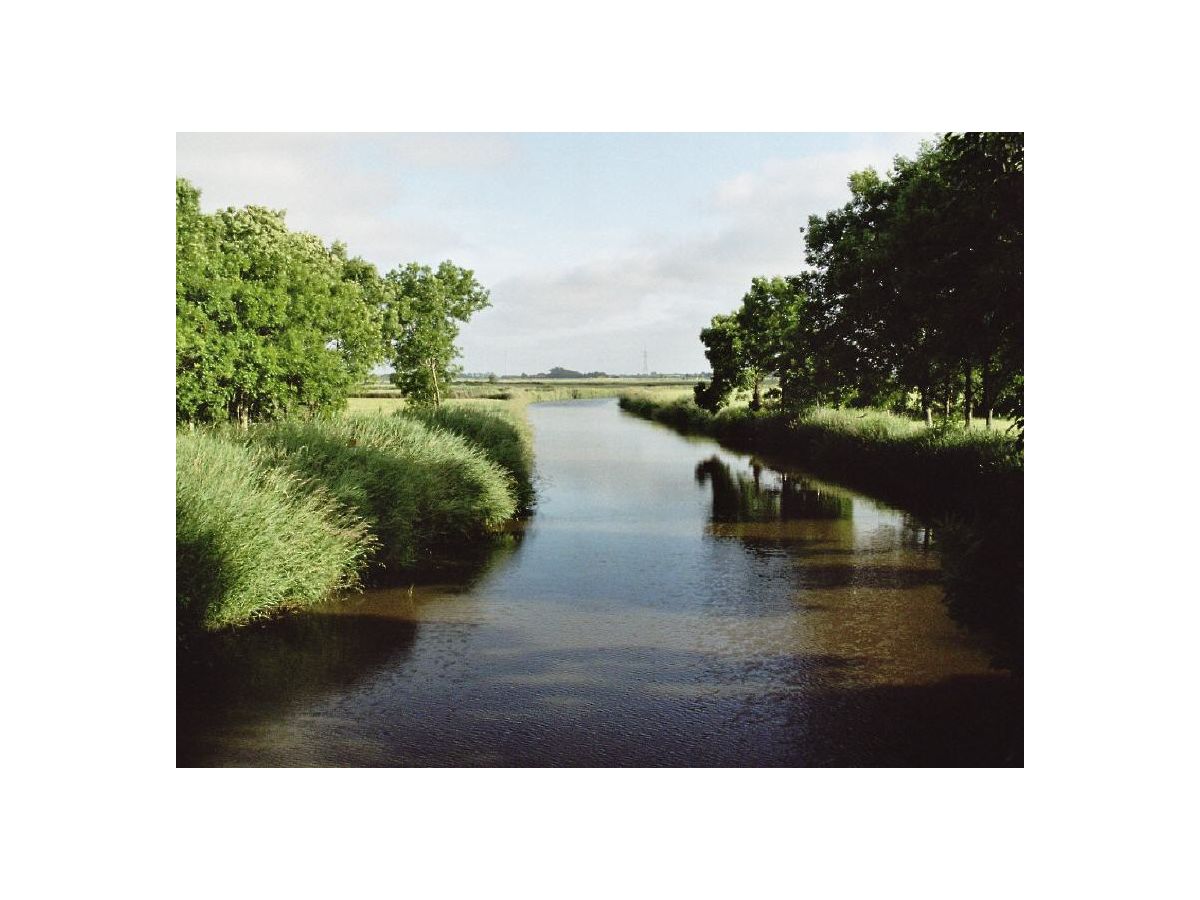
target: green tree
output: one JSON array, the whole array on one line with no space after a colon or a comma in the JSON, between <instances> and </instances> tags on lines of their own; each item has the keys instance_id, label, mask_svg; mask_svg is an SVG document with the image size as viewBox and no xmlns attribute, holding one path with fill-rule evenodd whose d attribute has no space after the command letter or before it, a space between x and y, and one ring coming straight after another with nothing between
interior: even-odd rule
<instances>
[{"instance_id":1,"label":"green tree","mask_svg":"<svg viewBox=\"0 0 1200 900\"><path fill-rule=\"evenodd\" d=\"M805 239L807 260L814 270L804 276L811 304L803 329L793 329L794 357L809 357L813 382L846 390L855 405L900 406L915 391L927 423L932 421L932 405L940 398L946 411L961 396L964 419L968 425L978 396L990 424L996 402L1018 407L1023 363L1023 139L1020 134L972 133L946 136L935 145L924 145L914 160L898 157L887 179L870 169L850 175L851 201L842 208L810 218Z\"/></svg>"},{"instance_id":2,"label":"green tree","mask_svg":"<svg viewBox=\"0 0 1200 900\"><path fill-rule=\"evenodd\" d=\"M712 379L708 382L698 382L694 388L695 403L700 407L714 413L727 402L732 392L745 386L746 375L742 352L742 335L735 315L714 315L709 326L701 331L700 338L705 347L705 353L712 371Z\"/></svg>"},{"instance_id":3,"label":"green tree","mask_svg":"<svg viewBox=\"0 0 1200 900\"><path fill-rule=\"evenodd\" d=\"M199 209L199 192L182 178L177 183L177 420L190 422L228 420L242 423L284 416L293 411L315 412L343 405L347 394L381 358L380 309L367 295L363 285L348 275L344 247L327 248L316 236L288 231L282 212L251 206L204 215Z\"/></svg>"},{"instance_id":4,"label":"green tree","mask_svg":"<svg viewBox=\"0 0 1200 900\"><path fill-rule=\"evenodd\" d=\"M789 360L788 336L793 323L800 317L805 297L798 279L753 278L750 290L744 295L741 306L732 314L715 316L701 334L713 375L711 382L697 384L694 393L697 404L714 412L728 401L729 395L737 389L751 390L750 409L759 410L763 403L762 385L767 378L780 375Z\"/></svg>"},{"instance_id":5,"label":"green tree","mask_svg":"<svg viewBox=\"0 0 1200 900\"><path fill-rule=\"evenodd\" d=\"M981 392L979 398L990 429L996 400L1015 394L1012 400L1019 410L1023 367L1023 133L978 132L946 135L937 150L938 171L946 182L949 197L944 214L948 228L953 227L955 254L945 262L945 282L956 298L955 311L968 394L965 403L968 424L971 407L972 371L978 366Z\"/></svg>"},{"instance_id":6,"label":"green tree","mask_svg":"<svg viewBox=\"0 0 1200 900\"><path fill-rule=\"evenodd\" d=\"M807 262L816 270L808 280L814 315L809 319L817 333L807 336L810 343L821 348L822 382L837 386L839 398L859 406L885 405L897 392L895 343L887 325L894 308L894 273L889 252L887 223L894 196L894 185L871 169L851 174L848 180L852 200L841 209L809 218L805 236Z\"/></svg>"},{"instance_id":7,"label":"green tree","mask_svg":"<svg viewBox=\"0 0 1200 900\"><path fill-rule=\"evenodd\" d=\"M781 277L752 279L751 289L744 295L741 306L734 315L741 338L740 363L744 371L744 379L751 392L750 408L757 411L762 405L762 384L769 377L779 375L785 358L785 338L790 323L797 319L803 298L796 290L795 283Z\"/></svg>"},{"instance_id":8,"label":"green tree","mask_svg":"<svg viewBox=\"0 0 1200 900\"><path fill-rule=\"evenodd\" d=\"M447 259L436 270L412 262L385 275L384 335L388 342L394 368L393 381L407 397L417 402L440 405L449 384L461 369L453 362L460 353L454 343L461 327L475 312L490 306L489 293L477 281L472 270L459 268Z\"/></svg>"}]
</instances>

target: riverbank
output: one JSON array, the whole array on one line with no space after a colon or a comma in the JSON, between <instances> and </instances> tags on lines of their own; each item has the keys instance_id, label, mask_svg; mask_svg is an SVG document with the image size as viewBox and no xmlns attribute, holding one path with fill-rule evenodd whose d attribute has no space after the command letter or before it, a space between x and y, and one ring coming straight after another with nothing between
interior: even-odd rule
<instances>
[{"instance_id":1,"label":"riverbank","mask_svg":"<svg viewBox=\"0 0 1200 900\"><path fill-rule=\"evenodd\" d=\"M527 413L536 438L539 521L516 541L498 540L499 551L486 570L363 591L328 604L211 635L179 671L177 758L180 765L563 766L736 766L1019 765L1021 761L1021 682L994 668L983 643L956 628L943 603L939 555L922 540L926 529L912 516L858 492L724 449L709 439L691 440L618 411L615 399L531 405Z\"/></svg>"},{"instance_id":2,"label":"riverbank","mask_svg":"<svg viewBox=\"0 0 1200 900\"><path fill-rule=\"evenodd\" d=\"M386 583L476 548L510 521L529 512L534 504L532 445L527 425L514 411L493 406L474 406L260 424L245 431L227 428L180 432L177 438L177 618L180 631L216 630L286 610L310 606L363 583Z\"/></svg>"},{"instance_id":3,"label":"riverbank","mask_svg":"<svg viewBox=\"0 0 1200 900\"><path fill-rule=\"evenodd\" d=\"M818 409L801 418L774 411L751 412L747 407L728 408L713 416L687 398L665 400L648 395L626 394L618 401L622 410L687 433L711 436L733 448L767 455L876 495L932 522L945 561L944 582L948 606L958 622L992 636L999 665L1020 667L1023 642L1023 455L1016 439L1000 430L931 427L880 411Z\"/></svg>"}]
</instances>

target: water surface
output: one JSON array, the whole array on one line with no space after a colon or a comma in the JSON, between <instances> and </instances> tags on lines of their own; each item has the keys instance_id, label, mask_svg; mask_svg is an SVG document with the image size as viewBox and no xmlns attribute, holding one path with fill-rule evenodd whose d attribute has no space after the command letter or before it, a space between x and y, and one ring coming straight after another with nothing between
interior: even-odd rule
<instances>
[{"instance_id":1,"label":"water surface","mask_svg":"<svg viewBox=\"0 0 1200 900\"><path fill-rule=\"evenodd\" d=\"M1020 689L945 613L937 557L922 526L894 508L847 490L621 413L613 399L532 405L539 476L539 506L523 534L501 542L487 561L449 583L374 590L283 620L236 631L215 641L203 665L180 667L177 750L180 765L570 765L999 765L1020 763Z\"/></svg>"}]
</instances>

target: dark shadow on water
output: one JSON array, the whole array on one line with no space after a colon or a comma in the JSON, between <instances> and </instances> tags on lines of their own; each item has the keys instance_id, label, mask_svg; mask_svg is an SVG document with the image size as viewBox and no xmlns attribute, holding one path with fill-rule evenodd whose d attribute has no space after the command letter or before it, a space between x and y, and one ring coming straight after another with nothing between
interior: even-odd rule
<instances>
[{"instance_id":1,"label":"dark shadow on water","mask_svg":"<svg viewBox=\"0 0 1200 900\"><path fill-rule=\"evenodd\" d=\"M1023 707L1022 682L1015 677L959 675L927 686L881 686L851 690L818 692L794 711L796 749L806 766L923 767L1018 767L1023 765Z\"/></svg>"},{"instance_id":2,"label":"dark shadow on water","mask_svg":"<svg viewBox=\"0 0 1200 900\"><path fill-rule=\"evenodd\" d=\"M302 729L301 744L317 750L309 762L324 765L421 766L796 766L1012 766L1021 764L1020 686L1005 676L952 677L930 685L852 686L865 660L825 655L770 655L751 660L695 651L600 646L533 650L476 664L471 682L447 692L434 664L385 680L347 696L332 718L327 711L295 718L292 728ZM261 757L272 758L273 747L261 748Z\"/></svg>"},{"instance_id":3,"label":"dark shadow on water","mask_svg":"<svg viewBox=\"0 0 1200 900\"><path fill-rule=\"evenodd\" d=\"M383 670L400 670L416 641L419 625L408 618L323 610L319 607L211 634L190 632L177 646L177 766L206 765L208 735L235 726L251 726L323 698L344 693ZM524 533L516 527L507 533L453 548L437 548L420 566L375 581L375 585L438 585L450 594L467 592L517 555Z\"/></svg>"},{"instance_id":4,"label":"dark shadow on water","mask_svg":"<svg viewBox=\"0 0 1200 900\"><path fill-rule=\"evenodd\" d=\"M285 714L287 710L309 704L331 694L344 692L378 671L401 666L415 642L418 626L415 622L371 616L308 612L195 639L188 647L177 652L177 766L206 765L206 737L235 725L247 726Z\"/></svg>"},{"instance_id":5,"label":"dark shadow on water","mask_svg":"<svg viewBox=\"0 0 1200 900\"><path fill-rule=\"evenodd\" d=\"M470 590L503 565L510 564L518 555L524 539L525 520L509 523L504 532L469 541L449 542L429 548L417 565L397 571L378 569L371 574L371 585L377 587L450 583L464 591Z\"/></svg>"},{"instance_id":6,"label":"dark shadow on water","mask_svg":"<svg viewBox=\"0 0 1200 900\"><path fill-rule=\"evenodd\" d=\"M341 614L307 616L222 638L226 649L204 681L181 685L177 758L178 765L296 764L258 724L286 723L290 739L309 749L303 764L394 766L1000 766L1021 765L1020 682L1005 676L956 676L928 685L855 686L869 666L868 659L816 654L770 654L753 658L655 647L559 647L462 660L463 646L447 643L444 657L411 657L418 625L392 619ZM469 664L470 681L458 685L442 668L449 657ZM430 623L421 629L453 629Z\"/></svg>"}]
</instances>

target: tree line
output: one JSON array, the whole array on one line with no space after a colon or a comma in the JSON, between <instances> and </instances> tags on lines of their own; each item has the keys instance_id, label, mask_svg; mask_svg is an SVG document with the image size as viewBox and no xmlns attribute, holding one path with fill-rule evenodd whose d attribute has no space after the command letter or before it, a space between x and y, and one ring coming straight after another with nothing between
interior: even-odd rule
<instances>
[{"instance_id":1,"label":"tree line","mask_svg":"<svg viewBox=\"0 0 1200 900\"><path fill-rule=\"evenodd\" d=\"M931 425L935 410L945 421L960 413L968 428L973 414L985 417L989 428L995 413L1023 416L1023 133L952 133L922 147L913 160L898 156L886 177L869 168L849 175L850 202L822 216L810 215L804 237L807 271L789 277L755 278L736 312L716 316L700 335L713 371L712 380L695 385L696 404L715 413L736 391L748 391L753 410L771 402L793 410L819 405L883 408L920 415ZM763 389L769 379L778 379L778 387Z\"/></svg>"},{"instance_id":2,"label":"tree line","mask_svg":"<svg viewBox=\"0 0 1200 900\"><path fill-rule=\"evenodd\" d=\"M386 362L393 366L392 380L411 400L439 405L458 369L456 340L461 324L490 304L488 292L470 271L445 260L435 269L412 262L381 274L373 264L349 254L340 241L327 246L316 236L287 229L284 213L258 206L232 207L207 215L200 210L200 191L184 179L176 179L176 281L177 423L201 423L269 420L339 408L375 365Z\"/></svg>"}]
</instances>

